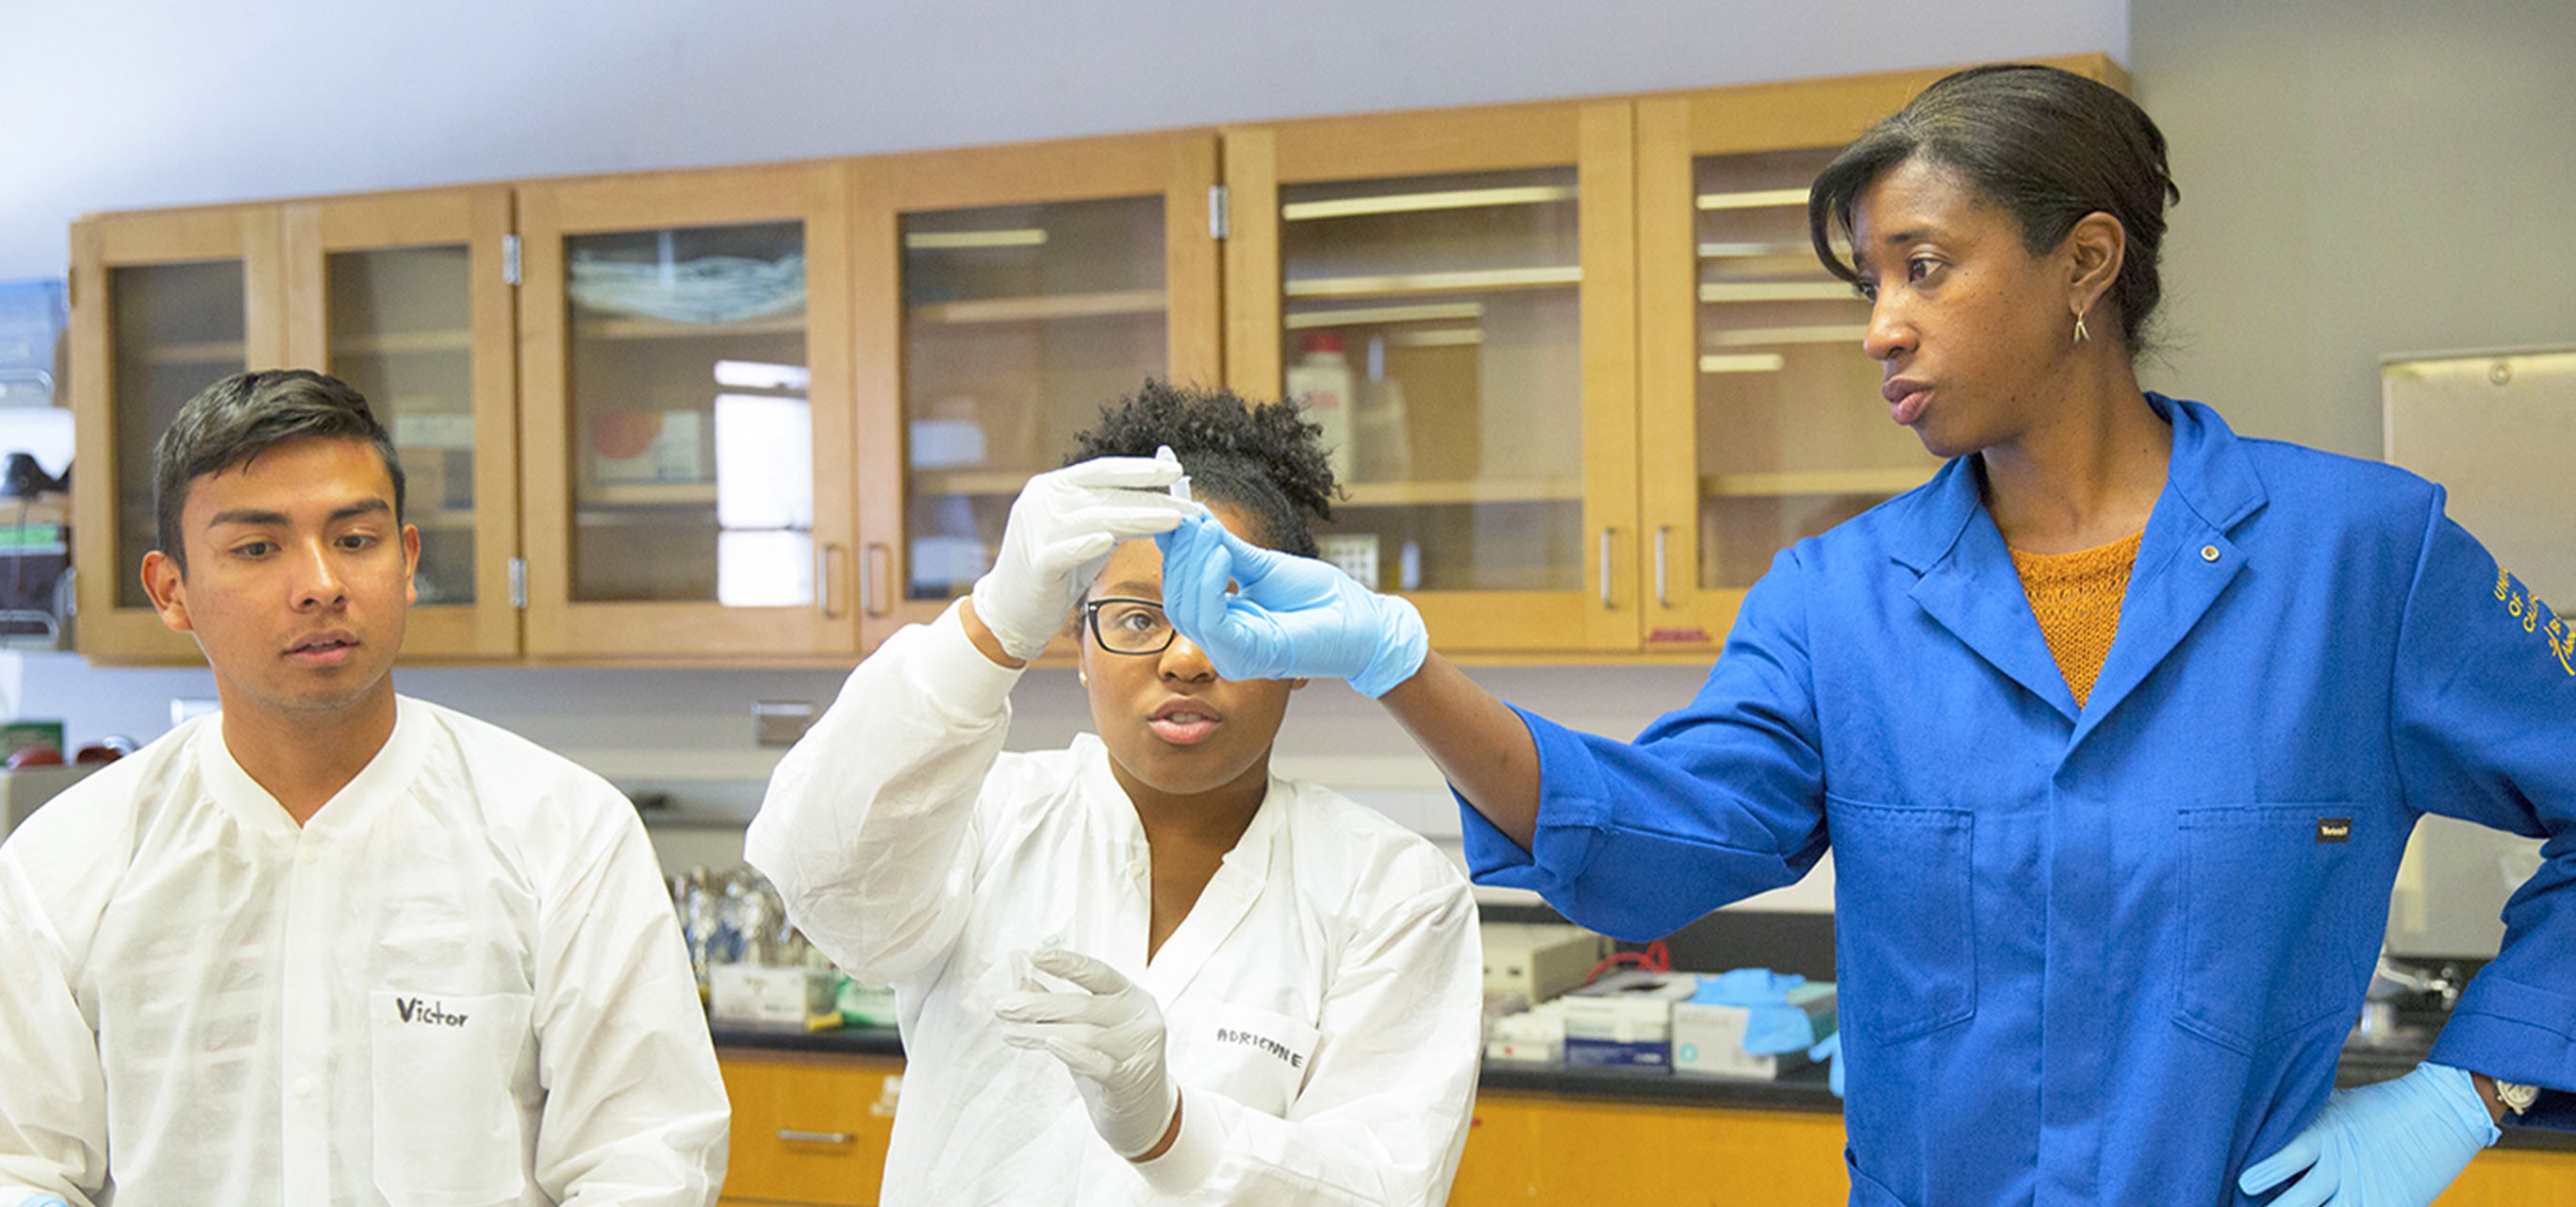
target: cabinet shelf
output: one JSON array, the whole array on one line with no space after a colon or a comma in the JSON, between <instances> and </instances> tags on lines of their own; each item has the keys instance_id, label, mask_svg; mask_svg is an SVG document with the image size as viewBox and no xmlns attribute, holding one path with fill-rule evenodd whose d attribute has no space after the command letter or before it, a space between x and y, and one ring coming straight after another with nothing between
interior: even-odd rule
<instances>
[{"instance_id":1,"label":"cabinet shelf","mask_svg":"<svg viewBox=\"0 0 2576 1207\"><path fill-rule=\"evenodd\" d=\"M573 327L573 338L621 341L711 338L757 335L803 334L807 327L802 311L793 314L735 322L701 324L649 318L579 316Z\"/></svg>"},{"instance_id":2,"label":"cabinet shelf","mask_svg":"<svg viewBox=\"0 0 2576 1207\"><path fill-rule=\"evenodd\" d=\"M1167 309L1166 293L1158 289L980 299L909 306L907 314L913 322L945 325L980 324L1159 314Z\"/></svg>"},{"instance_id":3,"label":"cabinet shelf","mask_svg":"<svg viewBox=\"0 0 2576 1207\"><path fill-rule=\"evenodd\" d=\"M473 332L464 329L405 332L388 332L335 338L329 345L329 353L335 357L427 354L471 351L473 344Z\"/></svg>"},{"instance_id":4,"label":"cabinet shelf","mask_svg":"<svg viewBox=\"0 0 2576 1207\"><path fill-rule=\"evenodd\" d=\"M1704 337L1707 346L1721 348L1755 348L1789 344L1848 343L1857 345L1867 336L1867 325L1822 325L1767 328L1744 328L1711 332Z\"/></svg>"},{"instance_id":5,"label":"cabinet shelf","mask_svg":"<svg viewBox=\"0 0 2576 1207\"><path fill-rule=\"evenodd\" d=\"M1381 507L1491 503L1579 501L1583 496L1581 479L1573 477L1556 478L1345 483L1346 507ZM913 475L911 480L915 496L1011 496L1023 488L1031 475L1001 471L965 471Z\"/></svg>"},{"instance_id":6,"label":"cabinet shelf","mask_svg":"<svg viewBox=\"0 0 2576 1207\"><path fill-rule=\"evenodd\" d=\"M146 344L135 357L141 364L156 366L221 364L246 364L246 345L240 340L222 341Z\"/></svg>"},{"instance_id":7,"label":"cabinet shelf","mask_svg":"<svg viewBox=\"0 0 2576 1207\"><path fill-rule=\"evenodd\" d=\"M713 506L719 497L716 482L643 483L592 485L583 487L575 497L583 508L625 508Z\"/></svg>"},{"instance_id":8,"label":"cabinet shelf","mask_svg":"<svg viewBox=\"0 0 2576 1207\"><path fill-rule=\"evenodd\" d=\"M1737 473L1702 476L1700 484L1701 495L1710 498L1778 497L1808 495L1895 495L1912 489L1928 480L1938 467L1895 469L1870 469Z\"/></svg>"},{"instance_id":9,"label":"cabinet shelf","mask_svg":"<svg viewBox=\"0 0 2576 1207\"><path fill-rule=\"evenodd\" d=\"M1287 298L1324 297L1399 296L1578 286L1583 275L1580 266L1540 267L1302 279L1287 281L1283 289Z\"/></svg>"},{"instance_id":10,"label":"cabinet shelf","mask_svg":"<svg viewBox=\"0 0 2576 1207\"><path fill-rule=\"evenodd\" d=\"M1347 507L1383 507L1538 502L1580 502L1583 497L1583 482L1578 476L1525 479L1484 479L1346 483Z\"/></svg>"},{"instance_id":11,"label":"cabinet shelf","mask_svg":"<svg viewBox=\"0 0 2576 1207\"><path fill-rule=\"evenodd\" d=\"M1839 281L1809 281L1805 282L1708 282L1699 286L1699 300L1704 303L1819 301L1859 302L1851 286Z\"/></svg>"},{"instance_id":12,"label":"cabinet shelf","mask_svg":"<svg viewBox=\"0 0 2576 1207\"><path fill-rule=\"evenodd\" d=\"M475 527L476 513L469 509L422 509L414 508L406 518L408 523L424 531L470 530Z\"/></svg>"}]
</instances>

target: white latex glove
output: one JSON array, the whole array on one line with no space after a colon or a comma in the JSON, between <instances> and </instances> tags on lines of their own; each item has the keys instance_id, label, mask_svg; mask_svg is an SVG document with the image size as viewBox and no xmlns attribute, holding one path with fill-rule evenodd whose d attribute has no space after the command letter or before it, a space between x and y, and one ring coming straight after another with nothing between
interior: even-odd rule
<instances>
[{"instance_id":1,"label":"white latex glove","mask_svg":"<svg viewBox=\"0 0 2576 1207\"><path fill-rule=\"evenodd\" d=\"M1078 991L1048 992L1025 980L1023 990L1005 995L996 1008L1004 1042L1016 1047L1047 1051L1068 1066L1098 1134L1122 1157L1133 1160L1162 1142L1179 1108L1179 1092L1167 1076L1164 1051L1165 1027L1153 997L1106 964L1077 952L1051 948L1031 956L1030 966L1076 984Z\"/></svg>"},{"instance_id":2,"label":"white latex glove","mask_svg":"<svg viewBox=\"0 0 2576 1207\"><path fill-rule=\"evenodd\" d=\"M973 610L1012 657L1034 659L1057 633L1117 543L1169 531L1202 508L1164 492L1184 474L1181 464L1164 448L1153 459L1105 456L1032 477L1013 503L995 565L972 589Z\"/></svg>"}]
</instances>

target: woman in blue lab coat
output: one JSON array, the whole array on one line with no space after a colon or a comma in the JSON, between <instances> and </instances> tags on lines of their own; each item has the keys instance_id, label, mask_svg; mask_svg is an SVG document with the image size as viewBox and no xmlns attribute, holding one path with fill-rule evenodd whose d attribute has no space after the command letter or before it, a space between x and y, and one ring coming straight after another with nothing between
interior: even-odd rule
<instances>
[{"instance_id":1,"label":"woman in blue lab coat","mask_svg":"<svg viewBox=\"0 0 2576 1207\"><path fill-rule=\"evenodd\" d=\"M2430 1203L2515 1109L2547 1114L2576 1072L2576 637L2444 513L2441 489L2398 469L2235 435L2209 406L2142 392L2131 365L2158 297L2157 255L2172 187L2160 132L2112 89L2054 69L2003 66L1953 74L1859 138L1816 181L1809 218L1818 255L1874 306L1863 351L1884 366L1889 413L1950 462L1926 485L1782 553L1750 593L1702 692L1629 743L1573 732L1498 702L1434 653L1411 606L1367 591L1322 563L1253 548L1199 523L1166 537L1166 606L1225 676L1340 676L1384 703L1439 763L1466 804L1469 854L1480 881L1533 888L1573 919L1622 937L1657 937L1722 904L1795 880L1833 850L1853 1204ZM2412 827L2428 811L2552 840L2545 865L2507 906L2504 948L2464 992L2427 1065L2381 1086L2333 1091L2337 1053L2370 978L2394 873Z\"/></svg>"}]
</instances>

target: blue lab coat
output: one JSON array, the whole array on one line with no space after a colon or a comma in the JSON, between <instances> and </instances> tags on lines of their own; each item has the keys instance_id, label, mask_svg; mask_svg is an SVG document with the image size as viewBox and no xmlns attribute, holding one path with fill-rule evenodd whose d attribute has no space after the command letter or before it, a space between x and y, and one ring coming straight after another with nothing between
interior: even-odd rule
<instances>
[{"instance_id":1,"label":"blue lab coat","mask_svg":"<svg viewBox=\"0 0 2576 1207\"><path fill-rule=\"evenodd\" d=\"M2442 489L2402 470L2234 434L2208 407L2149 395L2174 432L2168 481L2145 530L2111 650L2086 705L2078 708L2043 638L1968 459L1954 460L1924 486L1782 553L1749 595L1702 692L1629 743L1576 733L1528 714L1544 783L1533 853L1466 810L1467 848L1478 881L1536 889L1571 919L1626 939L1659 937L1725 903L1796 880L1832 848L1853 1204L2229 1204L2241 1168L2288 1142L2321 1108L2371 973L2399 860L2418 816L2435 812L2550 841L2545 866L2509 903L2503 951L2464 992L2432 1058L2507 1080L2570 1088L2576 1081L2576 637L2444 513Z\"/></svg>"}]
</instances>

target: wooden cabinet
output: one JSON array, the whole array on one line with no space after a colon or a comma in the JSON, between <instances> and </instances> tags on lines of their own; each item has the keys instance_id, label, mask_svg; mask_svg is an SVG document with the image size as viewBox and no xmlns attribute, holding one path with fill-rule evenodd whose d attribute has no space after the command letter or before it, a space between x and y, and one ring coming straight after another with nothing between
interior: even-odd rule
<instances>
[{"instance_id":1,"label":"wooden cabinet","mask_svg":"<svg viewBox=\"0 0 2576 1207\"><path fill-rule=\"evenodd\" d=\"M1029 475L1060 463L1072 435L1149 374L1315 400L1348 495L1322 533L1327 557L1420 605L1440 649L1480 661L1708 659L1775 551L1924 480L1936 464L1876 401L1877 369L1857 348L1868 308L1816 265L1804 224L1806 186L1837 148L1941 73L1922 71L1652 96L1307 120L1030 145L93 218L73 229L81 648L106 659L194 661L195 650L151 616L133 571L151 541L149 447L178 403L218 375L250 365L307 364L346 376L383 409L415 476L424 586L405 654L437 659L841 663L944 606L988 567L1013 497ZM2095 54L2058 63L2121 84L2118 66ZM525 272L514 296L502 283L513 237Z\"/></svg>"},{"instance_id":2,"label":"wooden cabinet","mask_svg":"<svg viewBox=\"0 0 2576 1207\"><path fill-rule=\"evenodd\" d=\"M1848 1200L1849 1184L1843 1160L1844 1132L1840 1115L1728 1109L1571 1098L1521 1093L1481 1093L1449 1203L1456 1207L1615 1201L1634 1207L1713 1204L1771 1207L1840 1207Z\"/></svg>"},{"instance_id":3,"label":"wooden cabinet","mask_svg":"<svg viewBox=\"0 0 2576 1207\"><path fill-rule=\"evenodd\" d=\"M1725 637L1744 593L1779 550L1922 483L1940 466L1910 431L1890 422L1878 392L1883 373L1859 350L1870 307L1818 264L1807 226L1808 186L1841 147L1946 72L1930 70L1646 97L1636 102L1640 528L1640 645L1648 651L1712 651ZM2104 56L2088 54L2054 64L2125 87L2125 75Z\"/></svg>"},{"instance_id":4,"label":"wooden cabinet","mask_svg":"<svg viewBox=\"0 0 2576 1207\"><path fill-rule=\"evenodd\" d=\"M854 165L858 388L862 638L871 646L904 624L929 620L990 567L1011 503L1029 476L1061 465L1075 435L1147 377L1212 384L1221 378L1217 245L1207 216L1218 165L1213 134L1183 132L878 157Z\"/></svg>"},{"instance_id":5,"label":"wooden cabinet","mask_svg":"<svg viewBox=\"0 0 2576 1207\"><path fill-rule=\"evenodd\" d=\"M1627 650L1636 646L1633 145L1630 102L1613 100L1305 121L1227 129L1224 146L1231 226L1226 254L1228 380L1249 397L1302 396L1325 431L1349 497L1321 533L1326 555L1375 586L1411 597L1441 648L1479 652Z\"/></svg>"},{"instance_id":6,"label":"wooden cabinet","mask_svg":"<svg viewBox=\"0 0 2576 1207\"><path fill-rule=\"evenodd\" d=\"M200 656L192 639L164 628L141 585L142 557L157 546L153 457L154 443L185 401L222 376L285 361L284 254L278 206L254 205L91 217L72 228L71 392L75 426L74 539L79 646L92 657L136 661L196 662Z\"/></svg>"},{"instance_id":7,"label":"wooden cabinet","mask_svg":"<svg viewBox=\"0 0 2576 1207\"><path fill-rule=\"evenodd\" d=\"M767 658L855 654L858 645L847 563L854 532L849 166L837 163L598 178L523 185L518 193L524 274L519 306L527 651L537 657Z\"/></svg>"},{"instance_id":8,"label":"wooden cabinet","mask_svg":"<svg viewBox=\"0 0 2576 1207\"><path fill-rule=\"evenodd\" d=\"M512 563L519 551L514 300L505 262L512 225L512 195L505 185L290 203L280 209L284 259L283 364L328 372L359 390L391 435L406 476L405 518L422 533L414 606L408 611L403 653L406 658L498 659L519 653L519 614L511 602Z\"/></svg>"},{"instance_id":9,"label":"wooden cabinet","mask_svg":"<svg viewBox=\"0 0 2576 1207\"><path fill-rule=\"evenodd\" d=\"M731 1145L723 1203L810 1204L862 1207L877 1203L903 1064L898 1058L725 1053L719 1062L732 1108Z\"/></svg>"},{"instance_id":10,"label":"wooden cabinet","mask_svg":"<svg viewBox=\"0 0 2576 1207\"><path fill-rule=\"evenodd\" d=\"M404 650L408 657L507 658L519 652L518 618L509 601L510 560L518 554L515 358L511 292L502 267L512 200L506 186L92 218L74 227L74 401L80 457L77 565L96 569L81 578L80 645L91 656L118 660L195 662L194 642L161 626L139 584L140 559L157 545L152 447L181 404L221 377L253 367L305 367L333 373L360 389L392 435L407 472L406 518L423 530L418 603L408 614Z\"/></svg>"}]
</instances>

